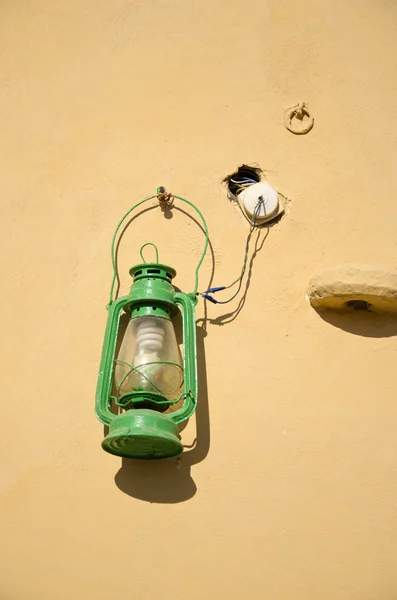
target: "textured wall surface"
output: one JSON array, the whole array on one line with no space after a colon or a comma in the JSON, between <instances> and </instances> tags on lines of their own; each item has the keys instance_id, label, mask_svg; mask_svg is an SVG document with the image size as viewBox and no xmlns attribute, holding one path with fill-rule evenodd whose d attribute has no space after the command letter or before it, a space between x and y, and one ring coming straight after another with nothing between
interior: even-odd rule
<instances>
[{"instance_id":1,"label":"textured wall surface","mask_svg":"<svg viewBox=\"0 0 397 600\"><path fill-rule=\"evenodd\" d=\"M149 599L197 600L220 597L277 600L395 600L397 591L397 549L396 322L368 315L320 317L304 299L309 278L317 269L346 262L394 267L397 256L396 150L397 72L397 4L392 0L200 0L68 0L3 0L0 7L1 159L2 384L0 596L2 600ZM238 300L227 307L208 306L207 322L199 321L200 409L183 433L184 444L199 443L179 460L151 463L122 462L100 450L103 428L94 416L94 399L110 280L109 244L115 224L129 206L162 185L198 204L208 219L213 250L205 262L200 280L205 289L215 265L214 285L226 284L238 276L248 225L227 199L222 179L242 163L256 163L268 171L268 179L291 200L289 215L260 238L245 302L237 316ZM122 291L128 289L128 267L139 261L139 246L147 240L159 242L160 258L177 268L177 286L189 292L203 236L194 221L176 210L171 220L152 209L129 227L119 251ZM303 99L316 117L314 129L306 136L294 136L283 127L283 110ZM205 314L200 302L198 319Z\"/></svg>"}]
</instances>

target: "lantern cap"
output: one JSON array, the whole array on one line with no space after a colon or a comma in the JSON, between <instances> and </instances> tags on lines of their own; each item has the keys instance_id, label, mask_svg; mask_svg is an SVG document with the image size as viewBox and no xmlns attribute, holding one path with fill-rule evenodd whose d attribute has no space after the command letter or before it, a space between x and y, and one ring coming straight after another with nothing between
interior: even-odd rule
<instances>
[{"instance_id":1,"label":"lantern cap","mask_svg":"<svg viewBox=\"0 0 397 600\"><path fill-rule=\"evenodd\" d=\"M170 266L156 262L151 263L142 263L134 266L128 271L133 278L134 282L144 278L157 279L161 279L170 283L176 275L176 270Z\"/></svg>"}]
</instances>

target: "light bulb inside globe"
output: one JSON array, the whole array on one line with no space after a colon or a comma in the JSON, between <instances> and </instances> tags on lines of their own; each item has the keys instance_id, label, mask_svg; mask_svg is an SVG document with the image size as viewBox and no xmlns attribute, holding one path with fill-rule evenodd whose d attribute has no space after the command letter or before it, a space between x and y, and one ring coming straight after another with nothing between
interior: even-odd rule
<instances>
[{"instance_id":1,"label":"light bulb inside globe","mask_svg":"<svg viewBox=\"0 0 397 600\"><path fill-rule=\"evenodd\" d=\"M148 316L131 318L125 332L116 363L114 379L118 398L125 394L139 391L159 393L169 400L174 399L183 382L183 372L181 358L173 326L170 320L162 317L150 315Z\"/></svg>"}]
</instances>

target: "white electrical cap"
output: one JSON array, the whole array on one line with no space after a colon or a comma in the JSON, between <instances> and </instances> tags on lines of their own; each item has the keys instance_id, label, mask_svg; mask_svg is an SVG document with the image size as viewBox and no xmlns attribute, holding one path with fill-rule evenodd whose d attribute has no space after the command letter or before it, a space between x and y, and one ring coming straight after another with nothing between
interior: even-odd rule
<instances>
[{"instance_id":1,"label":"white electrical cap","mask_svg":"<svg viewBox=\"0 0 397 600\"><path fill-rule=\"evenodd\" d=\"M253 184L241 192L238 196L240 204L247 216L252 221L263 222L275 217L279 214L279 200L277 191L266 182L259 182L254 184ZM263 200L258 208L258 203L263 199ZM255 211L258 211L255 219Z\"/></svg>"}]
</instances>

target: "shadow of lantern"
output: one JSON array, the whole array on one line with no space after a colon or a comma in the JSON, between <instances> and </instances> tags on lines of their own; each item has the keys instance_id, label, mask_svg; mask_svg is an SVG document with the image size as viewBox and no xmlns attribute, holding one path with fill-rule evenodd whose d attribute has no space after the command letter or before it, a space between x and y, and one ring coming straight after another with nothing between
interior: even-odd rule
<instances>
[{"instance_id":1,"label":"shadow of lantern","mask_svg":"<svg viewBox=\"0 0 397 600\"><path fill-rule=\"evenodd\" d=\"M191 475L191 467L205 459L209 451L210 445L210 430L207 383L204 340L207 334L204 327L199 326L197 330L197 340L199 395L195 414L196 428L196 439L193 447L177 457L153 461L145 461L123 458L121 467L115 477L115 483L120 490L132 497L145 501L155 503L178 503L188 500L194 496L197 490L196 485Z\"/></svg>"}]
</instances>

